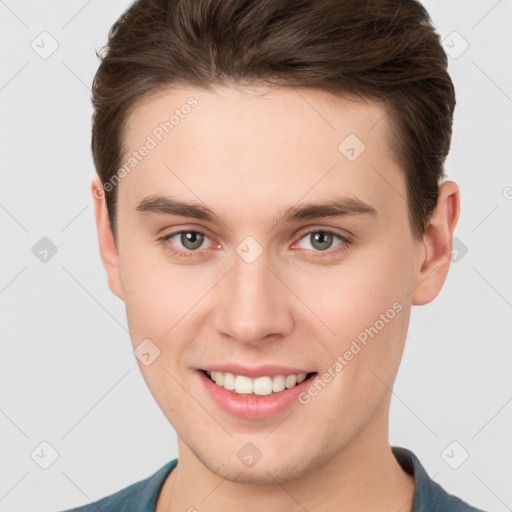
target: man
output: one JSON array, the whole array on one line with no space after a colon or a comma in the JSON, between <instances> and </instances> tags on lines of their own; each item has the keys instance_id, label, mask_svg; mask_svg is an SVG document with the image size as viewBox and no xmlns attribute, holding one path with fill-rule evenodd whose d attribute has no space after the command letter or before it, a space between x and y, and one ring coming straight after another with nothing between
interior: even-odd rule
<instances>
[{"instance_id":1,"label":"man","mask_svg":"<svg viewBox=\"0 0 512 512\"><path fill-rule=\"evenodd\" d=\"M455 182L443 181L443 163L449 150L455 97L445 55L424 8L415 0L317 0L313 1L267 0L136 1L113 27L93 87L94 118L92 147L97 173L92 185L100 250L111 290L126 303L130 336L142 372L152 394L178 435L179 456L152 476L80 510L152 511L156 512L238 510L477 511L433 482L411 450L388 445L388 425L391 391L402 356L412 306L429 303L439 294L449 269L452 238L459 214L459 191Z\"/></svg>"}]
</instances>

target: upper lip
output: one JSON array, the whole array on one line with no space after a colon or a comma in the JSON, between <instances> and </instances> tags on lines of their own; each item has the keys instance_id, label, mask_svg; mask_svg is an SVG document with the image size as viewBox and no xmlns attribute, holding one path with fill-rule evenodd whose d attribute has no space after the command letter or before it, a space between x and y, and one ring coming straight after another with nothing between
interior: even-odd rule
<instances>
[{"instance_id":1,"label":"upper lip","mask_svg":"<svg viewBox=\"0 0 512 512\"><path fill-rule=\"evenodd\" d=\"M214 364L203 367L200 369L207 371L219 371L225 373L231 373L235 375L241 375L253 378L265 376L273 377L279 375L285 375L283 376L305 374L311 373L311 370L307 370L294 367L288 367L277 365L264 365L256 367L250 367L237 364L224 364Z\"/></svg>"}]
</instances>

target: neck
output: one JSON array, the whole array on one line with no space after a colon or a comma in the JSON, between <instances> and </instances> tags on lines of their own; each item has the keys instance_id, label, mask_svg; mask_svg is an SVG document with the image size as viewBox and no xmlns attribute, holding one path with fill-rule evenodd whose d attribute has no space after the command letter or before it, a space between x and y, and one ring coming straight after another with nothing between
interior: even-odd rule
<instances>
[{"instance_id":1,"label":"neck","mask_svg":"<svg viewBox=\"0 0 512 512\"><path fill-rule=\"evenodd\" d=\"M413 477L405 473L393 455L388 441L387 418L385 413L385 429L375 416L362 432L324 463L314 465L297 479L284 482L279 482L279 475L274 475L274 484L249 484L236 482L220 477L206 467L189 449L182 439L178 437L179 462L164 483L157 504L156 512L173 512L198 509L202 512L228 512L241 510L278 512L284 509L313 512L331 510L368 512L372 511L387 512L411 512L415 487Z\"/></svg>"}]
</instances>

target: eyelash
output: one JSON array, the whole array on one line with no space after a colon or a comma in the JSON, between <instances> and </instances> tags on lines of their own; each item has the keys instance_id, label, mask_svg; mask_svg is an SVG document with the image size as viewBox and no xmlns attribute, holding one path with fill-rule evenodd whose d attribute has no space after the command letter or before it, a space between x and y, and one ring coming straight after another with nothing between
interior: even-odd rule
<instances>
[{"instance_id":1,"label":"eyelash","mask_svg":"<svg viewBox=\"0 0 512 512\"><path fill-rule=\"evenodd\" d=\"M180 230L158 238L158 241L168 250L176 256L180 258L190 258L201 257L209 249L197 250L178 250L171 248L167 242L175 236L184 233L196 233L209 238L205 233L194 230ZM334 254L340 254L346 250L352 244L352 240L333 231L320 229L315 229L304 233L300 236L299 241L308 236L315 233L320 233L332 235L334 237L339 239L342 243L334 247L334 249L327 249L323 251L312 251L318 253L311 256L314 259L320 257L324 257L324 253L331 256Z\"/></svg>"}]
</instances>

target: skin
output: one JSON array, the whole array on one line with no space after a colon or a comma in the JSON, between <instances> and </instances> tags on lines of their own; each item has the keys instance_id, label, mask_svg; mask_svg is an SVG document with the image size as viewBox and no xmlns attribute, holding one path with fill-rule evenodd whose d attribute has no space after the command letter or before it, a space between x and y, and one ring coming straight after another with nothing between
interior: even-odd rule
<instances>
[{"instance_id":1,"label":"skin","mask_svg":"<svg viewBox=\"0 0 512 512\"><path fill-rule=\"evenodd\" d=\"M201 511L262 510L308 510L411 511L415 481L398 466L387 439L391 391L404 349L411 307L431 302L440 292L449 268L452 236L459 214L459 189L452 181L440 185L438 202L421 239L414 238L409 223L404 176L390 147L390 131L385 106L374 102L336 97L322 90L221 86L214 89L176 88L161 92L138 105L129 116L125 136L127 154L140 147L154 128L193 95L199 103L118 185L117 248L109 225L105 203L95 191L102 185L96 176L92 182L99 246L111 290L125 302L133 347L148 337L160 348L160 356L149 366L138 364L152 394L178 435L179 463L166 480L158 497L157 512L187 510L192 506ZM324 373L361 333L397 302L403 307L307 406L297 403L286 413L264 420L239 419L221 410L203 389L195 370L213 363L280 364ZM275 222L285 209L293 205L328 200L336 193L354 196L375 207L377 215L361 214L301 221L290 224ZM143 198L159 193L206 205L221 217L222 222L212 223L186 217L137 212L136 207ZM178 235L162 244L158 238L181 230L198 231L207 234L198 257L180 258L170 250L193 253ZM352 163L337 148L349 133L356 134L367 147ZM262 247L262 254L250 264L238 255L235 248L249 235ZM334 236L331 247L323 250L308 232L330 230L353 239L348 246ZM247 469L236 454L249 441L263 454L255 465Z\"/></svg>"}]
</instances>

